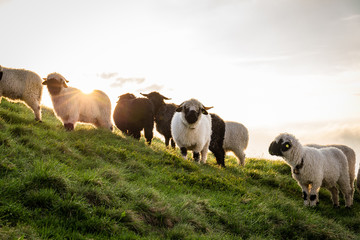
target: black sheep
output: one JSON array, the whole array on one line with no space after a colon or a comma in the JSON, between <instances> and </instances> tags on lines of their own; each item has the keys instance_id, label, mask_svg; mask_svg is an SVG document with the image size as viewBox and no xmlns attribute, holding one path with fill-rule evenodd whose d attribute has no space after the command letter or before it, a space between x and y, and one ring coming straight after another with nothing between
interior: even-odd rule
<instances>
[{"instance_id":1,"label":"black sheep","mask_svg":"<svg viewBox=\"0 0 360 240\"><path fill-rule=\"evenodd\" d=\"M225 122L218 115L211 113L210 116L211 116L212 126L212 132L209 149L215 156L217 163L222 166L225 167L225 161L224 163L225 156L225 152L223 148L224 139L225 135Z\"/></svg>"},{"instance_id":2,"label":"black sheep","mask_svg":"<svg viewBox=\"0 0 360 240\"><path fill-rule=\"evenodd\" d=\"M156 127L157 131L165 137L165 145L169 147L169 143L171 140L171 145L174 149L175 147L175 143L172 137L171 132L171 121L177 107L177 105L173 104L168 104L163 101L166 100L172 100L169 98L165 97L159 93L157 92L152 92L148 94L141 94L149 99L153 103L155 111L155 117Z\"/></svg>"},{"instance_id":3,"label":"black sheep","mask_svg":"<svg viewBox=\"0 0 360 240\"><path fill-rule=\"evenodd\" d=\"M145 98L137 98L132 94L128 93L120 96L114 111L113 117L115 125L126 135L132 136L136 139L140 139L140 133L144 128L144 131L146 140L150 145L153 137L154 117L154 106L150 100Z\"/></svg>"}]
</instances>

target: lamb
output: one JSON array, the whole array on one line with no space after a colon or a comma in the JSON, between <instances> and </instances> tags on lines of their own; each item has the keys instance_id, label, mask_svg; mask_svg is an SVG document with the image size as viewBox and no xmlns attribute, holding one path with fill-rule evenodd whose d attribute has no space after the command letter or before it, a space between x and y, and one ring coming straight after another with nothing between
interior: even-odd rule
<instances>
[{"instance_id":1,"label":"lamb","mask_svg":"<svg viewBox=\"0 0 360 240\"><path fill-rule=\"evenodd\" d=\"M340 149L345 155L347 159L348 163L349 170L350 184L352 191L352 197L353 197L355 190L354 186L355 178L356 158L356 155L354 150L351 148L347 146L343 145L339 145L335 144L331 145L324 145L310 144L304 145L308 147L313 147L319 149L329 147L334 147Z\"/></svg>"},{"instance_id":2,"label":"lamb","mask_svg":"<svg viewBox=\"0 0 360 240\"><path fill-rule=\"evenodd\" d=\"M177 107L177 106L178 105L165 103L164 100L171 100L171 98L164 97L164 96L157 92L152 92L148 94L145 94L141 93L142 95L146 97L152 102L154 106L155 118L156 127L157 131L165 137L165 145L168 146L170 141L171 143L172 148L175 148L175 143L172 137L171 132L171 121Z\"/></svg>"},{"instance_id":3,"label":"lamb","mask_svg":"<svg viewBox=\"0 0 360 240\"><path fill-rule=\"evenodd\" d=\"M225 121L225 136L223 146L225 152L232 151L236 156L238 160L238 164L245 165L245 154L244 152L248 145L249 137L248 131L247 129L243 124L235 122L229 121Z\"/></svg>"},{"instance_id":4,"label":"lamb","mask_svg":"<svg viewBox=\"0 0 360 240\"><path fill-rule=\"evenodd\" d=\"M292 170L292 177L296 180L303 191L304 204L307 206L315 206L318 201L318 193L321 186L327 188L331 193L334 206L338 207L339 205L337 183L341 191L344 194L346 207L351 207L353 202L352 195L352 190L350 184L349 168L347 159L344 153L336 147L327 147L319 149L311 147L303 146L293 135L286 133L282 133L272 142L269 148L269 154L283 157Z\"/></svg>"},{"instance_id":5,"label":"lamb","mask_svg":"<svg viewBox=\"0 0 360 240\"><path fill-rule=\"evenodd\" d=\"M42 81L41 77L37 74L31 71L23 69L16 69L8 68L0 66L0 103L2 95L3 96L13 100L21 100L25 102L33 111L35 116L35 120L41 122L41 112L40 105L42 94Z\"/></svg>"},{"instance_id":6,"label":"lamb","mask_svg":"<svg viewBox=\"0 0 360 240\"><path fill-rule=\"evenodd\" d=\"M120 96L114 111L113 117L115 124L123 133L127 135L132 136L136 139L140 139L140 133L144 128L145 138L150 145L153 137L154 117L154 106L150 100L145 98L137 98L132 94L128 93Z\"/></svg>"},{"instance_id":7,"label":"lamb","mask_svg":"<svg viewBox=\"0 0 360 240\"><path fill-rule=\"evenodd\" d=\"M193 150L193 157L196 162L198 162L200 153L201 153L201 163L206 163L208 150L210 144L211 136L211 118L207 111L213 107L206 107L196 99L191 99L182 103L176 110L171 122L171 130L173 138L175 142L179 147L181 151L182 156L186 159L187 155L187 150Z\"/></svg>"},{"instance_id":8,"label":"lamb","mask_svg":"<svg viewBox=\"0 0 360 240\"><path fill-rule=\"evenodd\" d=\"M57 116L63 123L66 130L70 131L74 130L75 124L78 122L89 123L94 125L99 128L104 128L112 131L113 127L111 121L111 103L109 97L103 92L99 90L95 90L90 94L84 94L78 89L67 86L68 80L58 73L50 73L42 84L47 86L54 108L54 110Z\"/></svg>"}]
</instances>

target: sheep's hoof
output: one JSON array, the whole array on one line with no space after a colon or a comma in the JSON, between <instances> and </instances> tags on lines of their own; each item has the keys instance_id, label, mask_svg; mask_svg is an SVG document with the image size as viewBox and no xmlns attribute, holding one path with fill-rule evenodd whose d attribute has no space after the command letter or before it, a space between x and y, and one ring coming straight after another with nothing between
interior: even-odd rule
<instances>
[{"instance_id":1,"label":"sheep's hoof","mask_svg":"<svg viewBox=\"0 0 360 240\"><path fill-rule=\"evenodd\" d=\"M64 126L67 131L71 131L74 130L74 124L70 123L66 123L65 125L64 123Z\"/></svg>"},{"instance_id":2,"label":"sheep's hoof","mask_svg":"<svg viewBox=\"0 0 360 240\"><path fill-rule=\"evenodd\" d=\"M334 203L333 208L339 209L340 207L340 206L335 204Z\"/></svg>"}]
</instances>

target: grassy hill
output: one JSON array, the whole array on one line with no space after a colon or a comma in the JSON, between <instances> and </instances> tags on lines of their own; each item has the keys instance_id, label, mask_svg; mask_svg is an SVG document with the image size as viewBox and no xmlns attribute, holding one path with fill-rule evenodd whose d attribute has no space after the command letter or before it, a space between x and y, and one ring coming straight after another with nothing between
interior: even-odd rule
<instances>
[{"instance_id":1,"label":"grassy hill","mask_svg":"<svg viewBox=\"0 0 360 240\"><path fill-rule=\"evenodd\" d=\"M360 239L360 195L356 191L354 207L350 210L344 208L343 198L341 209L333 209L329 192L320 190L320 205L315 208L304 208L300 189L290 175L290 168L282 162L274 161L247 159L245 167L239 167L232 156L226 158L227 169L218 168L213 155L209 156L208 164L202 165L181 159L179 150L166 149L161 141L156 138L150 147L143 140L139 142L124 136L118 131L111 133L107 131L99 130L87 125L78 125L75 131L67 133L53 114L51 109L43 109L43 123L38 123L33 120L33 113L21 103L10 103L4 99L0 105L0 239Z\"/></svg>"}]
</instances>

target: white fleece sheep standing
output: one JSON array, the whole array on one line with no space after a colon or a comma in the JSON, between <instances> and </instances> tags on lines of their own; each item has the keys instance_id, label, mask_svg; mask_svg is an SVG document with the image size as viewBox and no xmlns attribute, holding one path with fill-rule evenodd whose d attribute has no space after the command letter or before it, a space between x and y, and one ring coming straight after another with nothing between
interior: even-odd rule
<instances>
[{"instance_id":1,"label":"white fleece sheep standing","mask_svg":"<svg viewBox=\"0 0 360 240\"><path fill-rule=\"evenodd\" d=\"M244 152L248 145L249 137L248 131L246 127L242 124L237 122L227 121L225 121L225 134L223 146L225 152L232 151L236 156L238 160L238 163L242 165L243 167L245 164L245 154Z\"/></svg>"},{"instance_id":2,"label":"white fleece sheep standing","mask_svg":"<svg viewBox=\"0 0 360 240\"><path fill-rule=\"evenodd\" d=\"M25 102L33 111L35 115L35 120L41 121L41 114L40 105L42 94L42 80L40 76L33 72L28 70L22 69L16 69L8 68L0 66L0 103L2 95L3 96L13 100L21 100Z\"/></svg>"},{"instance_id":3,"label":"white fleece sheep standing","mask_svg":"<svg viewBox=\"0 0 360 240\"><path fill-rule=\"evenodd\" d=\"M44 80L43 85L47 85L49 91L56 115L60 118L64 125L65 129L70 131L74 129L75 124L78 122L90 123L98 127L104 128L112 130L111 115L111 103L109 97L103 92L99 90L95 90L90 94L84 94L78 89L72 87L68 87L66 83L68 82L63 76L58 73L50 73Z\"/></svg>"},{"instance_id":4,"label":"white fleece sheep standing","mask_svg":"<svg viewBox=\"0 0 360 240\"><path fill-rule=\"evenodd\" d=\"M212 133L211 128L211 118L207 111L212 107L206 107L197 100L195 99L191 99L182 103L176 110L171 122L171 128L172 136L175 142L179 147L183 156L186 160L187 154L187 150L193 150L193 157L196 162L200 161L199 160L199 153L201 153L201 163L206 163L208 150Z\"/></svg>"},{"instance_id":5,"label":"white fleece sheep standing","mask_svg":"<svg viewBox=\"0 0 360 240\"><path fill-rule=\"evenodd\" d=\"M292 176L299 184L303 191L304 204L306 205L315 206L318 201L318 193L321 186L327 188L331 193L334 206L339 206L338 192L337 185L338 185L345 198L345 203L346 207L351 207L353 202L352 195L352 190L350 185L350 181L347 158L343 152L337 148L333 147L329 147L318 149L311 147L304 146L291 134L284 133L276 137L269 147L269 154L283 157L292 170Z\"/></svg>"},{"instance_id":6,"label":"white fleece sheep standing","mask_svg":"<svg viewBox=\"0 0 360 240\"><path fill-rule=\"evenodd\" d=\"M336 144L328 145L308 144L304 146L311 147L313 147L319 149L329 147L334 147L339 149L344 153L346 157L348 162L349 174L350 180L350 184L352 191L352 198L354 195L355 189L354 185L355 179L356 157L355 151L351 148L345 145L338 145Z\"/></svg>"}]
</instances>

